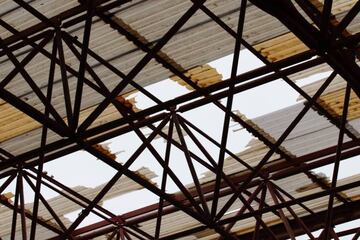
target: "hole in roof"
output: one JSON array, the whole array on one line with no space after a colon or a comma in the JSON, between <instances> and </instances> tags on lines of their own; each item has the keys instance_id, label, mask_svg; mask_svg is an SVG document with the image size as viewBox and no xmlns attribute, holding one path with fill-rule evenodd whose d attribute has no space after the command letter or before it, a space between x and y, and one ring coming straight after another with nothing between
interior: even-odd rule
<instances>
[{"instance_id":1,"label":"hole in roof","mask_svg":"<svg viewBox=\"0 0 360 240\"><path fill-rule=\"evenodd\" d=\"M240 55L239 62L237 68L237 75L253 70L262 66L264 66L264 64L248 50L246 49L240 51ZM209 64L222 74L224 80L229 79L231 76L232 63L234 55L230 53L230 55L224 57L213 61L209 63Z\"/></svg>"},{"instance_id":2,"label":"hole in roof","mask_svg":"<svg viewBox=\"0 0 360 240\"><path fill-rule=\"evenodd\" d=\"M296 103L296 99L299 94L288 85L288 84L281 80L277 80L240 93L234 96L234 108L238 109L238 110L248 118L253 118L261 116L271 112L285 108L292 105Z\"/></svg>"},{"instance_id":3,"label":"hole in roof","mask_svg":"<svg viewBox=\"0 0 360 240\"><path fill-rule=\"evenodd\" d=\"M339 232L345 231L351 229L357 228L360 224L360 220L354 220L346 223L335 225L335 229L334 229L336 233L341 233ZM350 235L339 237L340 240L353 240L353 236L356 234L350 234ZM309 238L309 236L305 235L300 235L302 236L297 236L296 239L301 240L308 240ZM319 237L322 231L323 230L322 229L318 230L311 233L315 236L313 237Z\"/></svg>"},{"instance_id":4,"label":"hole in roof","mask_svg":"<svg viewBox=\"0 0 360 240\"><path fill-rule=\"evenodd\" d=\"M86 151L78 151L73 153L57 159L53 161L49 162L44 165L44 171L50 176L59 181L65 185L69 187L82 186L90 188L103 183L109 180L109 176L112 176L115 172L115 170L111 168Z\"/></svg>"},{"instance_id":5,"label":"hole in roof","mask_svg":"<svg viewBox=\"0 0 360 240\"><path fill-rule=\"evenodd\" d=\"M356 156L341 161L340 164L338 175L338 180L344 180L347 178L352 177L359 174L360 160L360 156ZM322 173L326 175L330 180L331 181L333 174L334 164L331 164L312 170L317 173Z\"/></svg>"},{"instance_id":6,"label":"hole in roof","mask_svg":"<svg viewBox=\"0 0 360 240\"><path fill-rule=\"evenodd\" d=\"M97 215L93 213L89 213L89 215L84 218L84 220L80 223L76 229L87 226L88 225L98 222L104 219L102 218ZM71 222L73 222L81 215L82 209L69 213L68 213L63 216Z\"/></svg>"},{"instance_id":7,"label":"hole in roof","mask_svg":"<svg viewBox=\"0 0 360 240\"><path fill-rule=\"evenodd\" d=\"M141 189L143 190L140 190L125 194L121 196L113 198L113 199L105 201L103 205L105 208L119 215L130 212L157 202L159 199L159 197L145 189Z\"/></svg>"},{"instance_id":8,"label":"hole in roof","mask_svg":"<svg viewBox=\"0 0 360 240\"><path fill-rule=\"evenodd\" d=\"M146 87L147 92L148 91L158 98L159 100L164 101L168 101L185 94L190 92L191 91L186 88L187 87L181 86L175 82L169 79L167 79L150 85ZM155 103L142 93L141 92L137 92L128 96L127 99L134 98L136 99L136 106L140 109L146 109L155 105Z\"/></svg>"},{"instance_id":9,"label":"hole in roof","mask_svg":"<svg viewBox=\"0 0 360 240\"><path fill-rule=\"evenodd\" d=\"M300 79L297 82L298 86L301 87L311 84L320 80L327 79L325 78L329 77L332 72L331 71L327 71L325 72L317 73L313 75Z\"/></svg>"}]
</instances>

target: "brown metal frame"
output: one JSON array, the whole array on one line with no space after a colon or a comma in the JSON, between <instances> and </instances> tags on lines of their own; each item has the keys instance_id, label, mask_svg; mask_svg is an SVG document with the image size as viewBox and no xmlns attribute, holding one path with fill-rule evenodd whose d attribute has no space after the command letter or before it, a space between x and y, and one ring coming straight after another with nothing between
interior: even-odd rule
<instances>
[{"instance_id":1,"label":"brown metal frame","mask_svg":"<svg viewBox=\"0 0 360 240\"><path fill-rule=\"evenodd\" d=\"M320 239L337 239L341 236L355 234L353 240L359 237L359 228L337 233L333 230L334 225L360 218L359 201L354 202L343 196L340 192L360 186L360 181L337 187L337 177L341 161L360 153L359 139L347 127L347 116L351 89L360 97L359 68L355 61L359 40L359 33L349 36L341 34L360 11L359 0L336 27L331 22L331 1L326 0L321 13L307 0L296 1L318 28L309 23L294 7L290 0L242 0L239 9L238 30L234 31L208 8L204 4L206 0L191 0L192 5L154 46L150 48L129 30L116 23L109 11L131 1L92 0L80 1L79 5L49 19L23 0L13 0L22 8L42 22L20 32L1 19L0 25L12 33L11 37L0 39L0 56L6 56L14 65L14 69L0 83L0 98L42 124L41 146L16 157L1 148L0 157L1 178L8 178L0 187L0 194L12 181L16 182L16 190L13 204L0 198L1 204L13 210L11 239L15 239L17 220L20 213L22 239L36 239L36 228L39 224L58 235L57 239L88 239L106 234L109 239L174 239L208 229L217 232L221 239L294 239L299 235L306 234L311 239L316 239L311 233L316 230L323 229ZM197 11L202 11L235 40L231 77L217 84L201 89L159 52ZM241 118L231 111L234 95L273 81L281 79L307 100L302 110L278 139L274 143ZM242 36L247 4L253 4L279 20L311 49L308 51L272 64L251 46ZM44 163L81 149L85 150L116 170L117 172L95 198L90 200L43 173ZM339 129L338 145L299 157L292 157L280 147L286 138L311 108L315 109ZM146 54L127 75L123 73L89 48L92 20L96 16L124 36ZM101 207L99 203L121 176L126 176L158 196L159 203L119 216ZM190 93L164 102L133 80L153 58L196 90ZM230 119L238 123L269 147L269 151L254 168L226 148ZM209 103L213 104L225 113L221 141L217 142L186 119L181 114ZM144 142L123 166L93 146L97 143L132 131ZM287 76L323 63L329 64L334 71L312 98ZM41 186L46 186L84 208L71 226L66 227L41 193ZM325 110L317 101L326 88L338 74L347 81L342 117L338 119ZM149 150L163 169L162 183L159 188L128 169L145 149ZM302 172L324 190L296 199L277 185L275 181ZM170 236L161 236L162 217L176 211L182 211L199 222L201 226L185 230ZM4 88L17 74L21 75L46 107L42 113ZM129 84L155 102L156 106L134 113L115 99ZM24 68L38 53L49 59L50 67L46 96ZM193 179L194 188L187 189L169 166L171 149L175 147L183 152ZM83 89L85 85L104 96L103 100L83 122L79 122ZM54 81L54 68L60 65L67 124L51 104ZM122 79L113 90L109 90L86 61L89 55ZM241 47L245 47L266 65L241 75L236 75ZM123 117L91 129L91 125L109 104L113 104ZM335 162L333 178L330 187L309 170ZM223 171L225 154L230 155L246 168L242 173L227 176ZM253 233L237 235L230 230L240 219L256 219ZM200 184L194 165L194 160L216 175L215 181L206 185ZM319 213L307 208L304 202L329 195L328 210ZM31 215L24 207L24 180L35 192L34 204ZM195 135L200 134L214 144L219 149L219 159L214 159ZM66 64L63 51L64 43L79 60L80 65L78 70ZM167 141L165 158L161 157L151 143L158 134ZM73 37L67 28L84 21L84 35L81 41ZM38 209L41 202L54 218L56 225L50 224L38 217ZM68 72L77 77L75 101L71 101L67 77ZM206 161L189 150L184 137L185 132L206 157ZM262 220L262 215L269 212L278 216L282 223L270 227ZM101 217L104 221L82 228L77 227L91 213ZM150 219L156 219L154 235L144 232L138 225ZM235 201L241 201L243 206L234 217L223 216ZM178 187L181 192L175 195L166 193L166 183L170 177ZM31 46L25 58L20 63L14 55L14 51ZM47 144L48 129L65 138ZM300 206L308 213L304 216L297 216L293 209L294 204ZM219 197L231 196L223 208L218 209ZM153 132L147 137L140 131L140 127L149 127ZM276 153L282 158L269 165L269 160ZM265 200L266 195L271 196L275 205L269 205ZM52 43L52 52L47 51L44 46ZM173 139L174 130L179 136L179 142ZM291 212L291 219L285 215L284 210ZM161 130L169 124L168 134ZM26 224L31 224L30 234L26 230ZM352 139L346 143L343 139L345 135ZM342 203L334 208L335 199ZM252 202L257 202L257 210L252 207ZM219 100L224 98L228 101L223 105ZM85 72L89 73L92 80L86 78Z\"/></svg>"}]
</instances>

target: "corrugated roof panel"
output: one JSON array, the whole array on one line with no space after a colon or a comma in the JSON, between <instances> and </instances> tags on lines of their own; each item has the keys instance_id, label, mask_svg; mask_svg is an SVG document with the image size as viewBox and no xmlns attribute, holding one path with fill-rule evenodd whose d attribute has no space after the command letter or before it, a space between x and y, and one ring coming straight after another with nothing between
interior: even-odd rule
<instances>
[{"instance_id":1,"label":"corrugated roof panel","mask_svg":"<svg viewBox=\"0 0 360 240\"><path fill-rule=\"evenodd\" d=\"M199 11L179 33L164 47L164 51L172 58L186 69L213 60L230 53L233 49L233 39L221 29L204 14ZM191 5L190 1L185 3L181 0L175 3L161 0L154 2L142 1L126 4L115 16L123 20L150 42L157 41L180 15ZM135 65L144 54L108 25L95 17L92 29L90 45L92 49L119 69L126 73ZM245 27L244 38L248 39L250 43L257 43L265 41L288 31L275 19L249 4ZM238 3L234 1L214 1L207 2L208 7L234 29L236 28ZM144 86L166 78L172 74L161 66L152 61L136 80L140 85ZM47 71L41 70L48 59L40 57L26 68L40 86L45 86L47 82ZM6 87L11 91L26 98L29 103L41 110L41 105L29 88L18 88L19 83L24 81L18 76ZM112 89L120 79L118 77L106 70L89 56L89 63L108 87ZM65 113L59 73L57 70L54 97L55 107L63 117ZM84 91L84 98L81 108L86 109L99 103L103 98L99 95L93 94L89 91ZM67 1L55 6L49 16L76 5L76 1ZM65 46L66 63L77 69L77 60ZM71 95L75 94L76 78L69 77ZM40 1L36 1L32 4L37 4L41 11L48 8L49 4L44 4ZM80 41L82 38L82 29L74 30L72 35L78 36ZM12 69L12 64L3 64L4 69ZM116 115L109 114L107 121L113 120ZM270 25L273 30L270 35L266 30ZM50 45L45 48L50 49ZM125 92L131 90L130 87Z\"/></svg>"},{"instance_id":2,"label":"corrugated roof panel","mask_svg":"<svg viewBox=\"0 0 360 240\"><path fill-rule=\"evenodd\" d=\"M314 110L310 109L306 115L302 119L292 132L291 132L282 145L286 149L295 155L299 156L325 148L336 145L338 136L338 129L325 118L319 115ZM252 120L268 134L276 139L280 137L280 136L300 112L304 106L302 103L297 104L254 119ZM345 137L345 141L349 140L349 138Z\"/></svg>"},{"instance_id":3,"label":"corrugated roof panel","mask_svg":"<svg viewBox=\"0 0 360 240\"><path fill-rule=\"evenodd\" d=\"M66 227L70 226L72 222L67 219L64 215L78 210L82 208L81 206L68 199L60 195L46 200L48 201L48 203L61 219ZM102 200L102 202L135 190L142 189L142 187L133 181L126 177L122 177L122 178L115 183L115 184L109 191ZM0 212L2 217L0 219L0 235L5 238L10 234L11 229L11 225L12 211L7 210L8 208L0 206ZM86 198L90 200L94 199L99 192L103 189L106 183L100 185L93 188L89 188L81 186L74 187L72 190L80 194ZM48 221L55 222L53 218L44 205L40 201L39 210L39 216L44 219ZM145 179L150 182L152 178L157 177L153 172L146 168L140 168L136 173L141 176ZM25 204L25 209L32 209L33 204ZM46 236L51 233L47 230L42 233ZM18 224L17 227L18 231L20 231L22 225ZM30 229L29 225L26 226ZM42 231L41 227L39 231ZM40 232L40 235L38 237L42 236Z\"/></svg>"},{"instance_id":4,"label":"corrugated roof panel","mask_svg":"<svg viewBox=\"0 0 360 240\"><path fill-rule=\"evenodd\" d=\"M199 11L163 49L164 53L185 69L200 65L231 53L234 46L234 39L225 33L204 14ZM157 42L164 34L192 4L191 2L158 0L154 1L134 1L114 15L124 21L152 44ZM289 49L282 49L283 46L295 45L296 39L287 35L288 30L277 21L252 5L249 4L244 36L251 44L259 44L268 48L264 51L272 62L305 50L304 46L300 43ZM94 17L90 45L92 49L123 72L128 73L145 54L108 25ZM295 155L303 155L336 144L338 129L311 109L283 144L285 148ZM6 121L11 121L6 127L6 134L0 138L0 146L16 155L39 146L40 128L34 122L28 123L26 117L15 122L12 117L19 118L17 113L10 113ZM303 106L303 102L300 104L251 120L273 138L278 138ZM39 22L23 10L17 10L4 15L4 12L14 7L14 3L7 1L0 1L0 14L4 20L15 26L19 31ZM198 222L180 211L164 216L163 235L172 234L184 229L199 226ZM207 2L207 6L224 20L232 28L236 30L238 2L214 0ZM143 70L135 79L142 87L165 79L173 74L153 60ZM80 3L70 0L54 1L36 0L30 4L48 16L53 16ZM21 97L37 109L43 110L43 106L31 90L23 84L23 79L19 75L7 86L8 90ZM317 188L302 192L296 190L312 182L302 174L299 174L276 182L294 196L300 196L321 190ZM270 149L257 140L252 140L247 149L237 155L254 167ZM47 84L48 72L44 67L48 60L40 56L25 68L29 73L44 90ZM121 79L90 57L88 62L104 83L111 91ZM87 115L105 98L85 87L81 118ZM53 102L60 115L65 119L65 110L59 71L57 71ZM114 186L105 198L110 198L138 188L135 184L122 179L121 184ZM57 211L63 214L77 210L79 207L69 203L58 197L51 200ZM333 13L341 17L352 5L355 1L338 0L333 4ZM239 173L246 168L229 157L225 162L224 171L228 174ZM95 122L93 126L121 117L113 107L107 109L103 115ZM92 199L102 186L92 189L81 187L73 189ZM325 209L327 202L324 197L307 203L318 211ZM65 46L66 63L78 70L78 61ZM255 224L249 220L236 224L235 231L244 231ZM328 69L327 65L320 68L307 70L294 77L298 78ZM155 219L142 223L141 228L147 231L154 231ZM215 233L207 231L198 234L193 238L210 239L216 237ZM72 34L82 40L82 23L72 28ZM69 77L71 95L75 92L77 81L76 77ZM277 218L269 214L264 216L265 221L271 224L277 223ZM242 205L238 200L230 209L229 217L237 213L234 211ZM304 88L310 93L315 92L321 81ZM2 66L5 73L14 67L11 63L3 61ZM355 20L348 29L355 31L360 29L359 21ZM342 85L337 78L326 94ZM214 179L213 175L207 173L202 181L207 182ZM56 134L50 133L48 143L59 138ZM229 196L220 199L219 206L224 206ZM10 34L2 28L0 36L6 38ZM7 104L2 104L3 111L11 111ZM144 177L151 178L155 177L149 170ZM122 93L130 92L134 87L127 87ZM280 159L275 153L269 161ZM46 217L52 218L45 212L40 213ZM301 208L295 208L302 215ZM357 189L352 197L357 197ZM18 55L19 60L25 55ZM15 134L13 126L17 125ZM50 50L50 44L45 47ZM21 140L22 146L17 145ZM270 41L279 36L276 40ZM271 32L267 31L271 27ZM8 225L7 230L11 229Z\"/></svg>"},{"instance_id":5,"label":"corrugated roof panel","mask_svg":"<svg viewBox=\"0 0 360 240\"><path fill-rule=\"evenodd\" d=\"M180 211L163 216L163 222L161 236L164 236L174 234L184 229L201 225L195 220L190 218L185 214ZM305 185L312 184L312 181L303 174L298 174L287 178L276 181L276 184L284 190L295 197L302 194L298 193L296 190ZM243 232L252 227L255 226L255 220L251 219L247 219L238 222L234 227L233 231L239 232ZM141 224L141 228L149 233L155 228L156 224L156 218L145 222ZM200 233L192 235L196 238L193 239L215 239L217 238L212 238L218 235L211 232L204 231L205 234ZM271 224L269 225L278 223L277 218L271 213L264 215L264 222ZM230 217L236 214L237 209L241 208L242 204L238 201L228 210L234 212L231 214L227 214L226 217ZM311 202L311 206L316 206L319 210L326 205L327 205L327 201L322 201ZM219 209L228 201L231 195L224 197L220 198L219 203ZM305 212L300 206L294 206L294 211L302 216ZM269 193L267 195L266 201L269 205L273 204ZM252 207L256 209L258 205L253 202ZM254 188L248 190L253 193ZM291 214L284 210L285 214L286 212L288 216Z\"/></svg>"}]
</instances>

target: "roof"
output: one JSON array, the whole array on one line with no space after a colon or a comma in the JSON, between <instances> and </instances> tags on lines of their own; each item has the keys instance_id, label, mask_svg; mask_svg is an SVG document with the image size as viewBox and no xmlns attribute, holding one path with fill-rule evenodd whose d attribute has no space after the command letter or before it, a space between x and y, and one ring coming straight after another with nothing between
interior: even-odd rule
<instances>
[{"instance_id":1,"label":"roof","mask_svg":"<svg viewBox=\"0 0 360 240\"><path fill-rule=\"evenodd\" d=\"M330 5L325 1L249 0L246 6L232 0L185 1L181 0L95 0L91 1L57 0L44 1L0 0L0 145L0 237L5 239L35 234L31 219L37 216L36 239L113 239L189 239L252 239L252 234L268 240L275 232L279 239L292 238L321 228L327 236L336 232L331 226L359 218L360 211L350 209L360 204L360 173L341 179L314 172L320 167L337 165L359 154L360 121L359 100L360 86L357 81L359 70L358 42L360 29L359 0L339 0ZM45 164L79 150L84 150L113 171L108 181L92 186L67 186L51 175L36 173ZM283 82L300 96L286 107L252 118L235 108L231 101L249 90L256 96L258 88L271 82ZM263 62L264 66L239 74L232 65L232 78L224 80L223 73L208 63L226 56L239 53L233 48L237 42ZM145 190L156 197L157 203L122 214L107 210L103 202L140 191ZM38 212L34 203L24 203L24 186L33 185L35 196L39 197L40 188L53 188L57 195L40 201ZM153 86L170 79L179 88L185 86L183 95L160 101L163 90ZM126 158L122 160L109 144L116 137L127 143ZM89 214L98 216L101 221L85 226L80 225ZM259 102L269 101L278 91L273 89L264 96L259 95ZM182 117L196 111L202 111L198 120ZM136 105L141 97L148 98L148 108ZM247 134L252 136L244 148L239 140ZM242 35L238 38L238 23L245 25ZM80 210L75 222L66 217ZM79 178L91 164L79 167ZM175 184L179 192L168 191L169 184ZM327 222L322 225L313 218L322 216ZM231 121L242 131L235 131L227 124ZM137 170L140 161L147 164ZM78 167L74 162L67 167ZM205 128L211 123L214 129ZM146 165L153 161L153 168ZM15 207L20 214L14 214ZM316 81L306 82L317 77Z\"/></svg>"}]
</instances>

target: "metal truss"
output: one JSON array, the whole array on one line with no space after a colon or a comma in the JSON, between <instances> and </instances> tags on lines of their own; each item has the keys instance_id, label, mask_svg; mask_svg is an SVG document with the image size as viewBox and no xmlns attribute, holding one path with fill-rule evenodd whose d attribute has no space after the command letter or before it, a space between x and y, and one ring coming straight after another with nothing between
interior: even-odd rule
<instances>
[{"instance_id":1,"label":"metal truss","mask_svg":"<svg viewBox=\"0 0 360 240\"><path fill-rule=\"evenodd\" d=\"M334 225L360 218L360 202L348 199L340 193L360 186L360 181L338 186L337 181L340 161L358 155L360 150L359 140L347 126L348 107L351 89L360 97L360 70L355 60L359 45L359 33L344 37L343 32L360 10L359 0L337 26L332 24L331 9L332 1L325 0L322 13L306 0L295 1L315 24L309 23L289 0L241 0L238 28L235 32L205 5L206 0L191 0L192 5L166 33L151 47L145 43L135 34L113 20L111 11L130 1L88 0L52 18L48 18L24 0L14 0L19 6L41 22L20 32L0 18L0 25L13 35L0 41L0 56L5 56L15 67L0 83L0 97L4 100L42 125L41 147L16 156L1 149L1 178L6 179L0 188L0 194L13 182L17 182L14 202L1 198L1 204L13 210L11 239L36 239L36 230L39 224L58 236L53 239L91 239L98 236L106 235L108 239L175 239L209 229L217 233L220 239L293 239L305 233L309 239L338 239L342 236L354 234L353 240L359 237L359 228L340 232L334 230ZM197 11L202 11L236 41L230 79L205 88L198 87L185 73L159 53L163 48ZM282 80L306 99L303 109L276 141L271 141L255 128L232 111L233 99L235 95L279 79ZM253 4L279 20L305 44L310 50L274 63L270 62L250 45L242 36L247 4ZM45 163L81 149L85 150L116 170L116 173L92 201L42 172ZM335 146L298 157L292 156L281 147L284 141L312 107L339 129L338 142ZM99 18L146 54L126 75L88 47L94 17ZM119 216L100 206L102 199L119 179L125 175L159 197L159 203ZM134 79L151 60L155 60L192 87L194 91L168 101L161 101L157 96L138 84ZM256 166L251 166L226 147L230 120L236 121L270 149ZM190 121L182 114L207 104L212 104L224 112L224 122L217 125L222 131L221 141L216 141ZM142 140L142 144L124 164L117 163L108 155L94 146L98 143L132 131ZM330 65L334 71L314 95L310 96L287 76L324 63ZM318 103L318 99L337 74L347 81L342 117L338 118L333 116ZM41 186L46 186L83 208L82 212L70 226L66 226L41 193ZM321 187L323 191L297 198L293 197L277 185L276 180L302 173ZM149 150L163 170L161 186L156 186L129 169L145 149ZM176 211L181 211L200 223L198 227L186 229L173 235L161 236L163 217ZM45 111L40 111L5 88L17 74L21 75L45 107ZM25 66L38 54L45 56L50 64L46 95L27 72ZM154 101L156 105L135 113L116 99L129 85ZM194 183L194 188L187 188L169 165L171 152L174 147L183 152ZM105 97L84 121L79 121L84 85ZM242 47L246 48L266 65L237 76L237 68ZM114 89L108 89L86 60L90 57L122 79ZM66 113L63 117L52 104L55 67L60 67ZM123 117L95 127L91 125L111 103ZM329 185L314 176L311 170L334 162L334 174ZM239 174L227 175L223 170L226 154L232 157L247 169ZM195 161L216 175L215 181L205 185L201 184L194 166ZM328 195L328 210L317 212L306 206L305 202ZM240 234L232 232L233 227L239 220L255 219L255 225L252 231ZM29 212L24 205L24 182L30 185L35 194L33 209ZM214 159L198 137L200 135L213 143L219 152L219 159ZM166 153L164 159L151 142L159 135L166 140ZM66 64L64 46L70 49L79 62L78 69ZM43 204L55 220L54 225L38 217L39 204ZM84 25L83 40L76 39L68 29L82 21ZM104 220L86 227L78 227L91 212ZM196 144L206 158L199 157L188 148L185 138L185 134ZM150 219L156 219L154 234L145 232L138 226ZM70 98L68 74L76 76L77 80L75 99ZM272 213L280 219L280 223L269 226L262 217L267 213ZM175 195L166 193L166 185L170 178L181 191ZM51 143L47 141L49 129L64 138ZM237 200L243 205L229 218L226 213ZM29 46L30 50L20 62L17 58L15 52ZM278 153L282 160L269 164L269 158ZM141 130L142 126L151 129L151 135L145 136ZM294 206L300 206L305 214L299 215L294 211ZM219 199L227 195L228 199L224 205L219 207ZM16 236L16 224L22 225L21 236ZM322 230L319 238L314 238L313 231ZM52 46L51 52L45 48L48 43ZM271 197L272 203L265 201L265 197ZM344 136L350 137L350 141L344 142ZM162 130L169 125L167 133ZM221 99L226 99L226 104L221 103ZM176 132L180 140L173 137ZM335 206L334 201L342 203ZM31 232L26 230L30 224Z\"/></svg>"}]
</instances>

